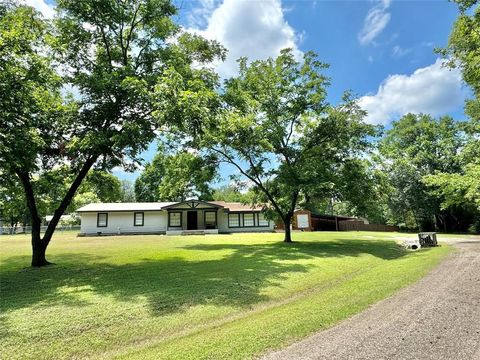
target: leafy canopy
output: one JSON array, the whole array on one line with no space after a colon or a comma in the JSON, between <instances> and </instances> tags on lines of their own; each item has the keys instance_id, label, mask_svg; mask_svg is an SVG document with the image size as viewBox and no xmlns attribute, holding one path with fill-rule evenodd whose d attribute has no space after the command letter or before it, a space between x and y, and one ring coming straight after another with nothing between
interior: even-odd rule
<instances>
[{"instance_id":1,"label":"leafy canopy","mask_svg":"<svg viewBox=\"0 0 480 360\"><path fill-rule=\"evenodd\" d=\"M466 101L465 112L469 117L469 121L464 124L463 128L467 140L460 154L461 168L459 172L455 174L444 172L429 176L424 179L426 184L432 188L434 193L442 198L442 207L447 208L454 205L463 206L468 206L472 205L478 208L480 201L479 177L480 159L480 50L480 6L478 0L454 0L459 5L460 13L453 27L447 47L439 51L449 60L450 66L457 66L461 68L464 81L470 86L473 91L474 97ZM480 227L480 221L477 220L478 227ZM480 214L477 213L477 219Z\"/></svg>"},{"instance_id":2,"label":"leafy canopy","mask_svg":"<svg viewBox=\"0 0 480 360\"><path fill-rule=\"evenodd\" d=\"M319 61L313 52L305 53L301 61L296 59L291 49L284 49L276 59L255 61L249 64L245 58L239 59L239 75L226 81L223 94L224 112L219 116L217 126L204 137L203 146L223 161L232 164L241 176L252 182L256 196L252 202L268 202L278 217L286 223L290 222L300 194L305 191L314 189L318 191L330 186L332 175L344 160L359 153L367 147L367 136L375 134L374 128L363 123L364 113L350 97L346 96L341 106L333 107L326 102L326 88L330 81L322 74L327 65Z\"/></svg>"},{"instance_id":3,"label":"leafy canopy","mask_svg":"<svg viewBox=\"0 0 480 360\"><path fill-rule=\"evenodd\" d=\"M200 154L185 150L172 153L167 152L164 147L160 146L152 162L147 164L135 183L135 193L137 201L183 201L189 198L197 198L203 200L212 200L212 191L210 184L217 176L217 168L216 159L212 157L202 157Z\"/></svg>"},{"instance_id":4,"label":"leafy canopy","mask_svg":"<svg viewBox=\"0 0 480 360\"><path fill-rule=\"evenodd\" d=\"M453 174L459 172L461 167L459 152L464 147L465 139L462 129L463 123L454 121L451 117L443 117L436 119L426 114L407 114L397 121L392 123L392 127L381 141L379 147L380 158L379 163L388 181L388 187L383 188L388 194L387 202L396 223L403 223L412 228L431 229L439 216L443 215L440 208L440 200L438 196L430 192L428 187L424 182L424 177L441 172ZM414 221L409 223L409 219Z\"/></svg>"}]
</instances>

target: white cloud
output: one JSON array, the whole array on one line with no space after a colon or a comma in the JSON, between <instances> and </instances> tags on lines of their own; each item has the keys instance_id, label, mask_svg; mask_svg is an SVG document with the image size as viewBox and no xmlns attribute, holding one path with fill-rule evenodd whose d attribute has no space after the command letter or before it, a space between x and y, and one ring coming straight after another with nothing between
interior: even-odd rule
<instances>
[{"instance_id":1,"label":"white cloud","mask_svg":"<svg viewBox=\"0 0 480 360\"><path fill-rule=\"evenodd\" d=\"M390 20L391 16L389 12L387 11L390 5L391 0L377 0L375 5L369 10L364 20L363 28L358 35L359 42L363 45L366 45L372 42L384 29L387 25Z\"/></svg>"},{"instance_id":2,"label":"white cloud","mask_svg":"<svg viewBox=\"0 0 480 360\"><path fill-rule=\"evenodd\" d=\"M443 60L437 59L435 63L429 66L415 70L411 75L392 74L383 81L375 95L368 95L360 98L359 103L362 108L368 111L367 122L375 124L387 124L394 119L408 113L427 113L435 116L444 114L457 108L462 105L466 95L462 85L460 69L450 69L442 66Z\"/></svg>"},{"instance_id":3,"label":"white cloud","mask_svg":"<svg viewBox=\"0 0 480 360\"><path fill-rule=\"evenodd\" d=\"M24 4L34 7L37 10L42 13L45 18L53 18L54 14L55 14L54 5L48 3L44 0L23 0Z\"/></svg>"},{"instance_id":4,"label":"white cloud","mask_svg":"<svg viewBox=\"0 0 480 360\"><path fill-rule=\"evenodd\" d=\"M234 75L237 71L238 65L236 61L240 56L245 56L252 60L263 59L278 55L281 49L288 47L293 48L298 57L301 53L297 45L301 38L285 19L280 0L264 0L260 1L238 0L225 0L213 10L211 10L211 1L203 0L205 12L211 12L206 22L206 26L203 30L195 26L189 29L200 34L209 39L219 40L229 51L226 62L217 64L217 70L223 78ZM200 8L199 13L204 14Z\"/></svg>"}]
</instances>

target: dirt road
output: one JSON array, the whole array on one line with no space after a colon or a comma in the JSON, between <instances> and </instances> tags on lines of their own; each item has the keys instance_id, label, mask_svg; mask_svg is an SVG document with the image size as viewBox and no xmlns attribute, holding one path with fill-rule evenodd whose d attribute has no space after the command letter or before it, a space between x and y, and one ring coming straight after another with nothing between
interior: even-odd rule
<instances>
[{"instance_id":1,"label":"dirt road","mask_svg":"<svg viewBox=\"0 0 480 360\"><path fill-rule=\"evenodd\" d=\"M283 359L458 359L480 359L480 239L474 240L457 239L449 240L458 250L427 276L415 284L402 290L393 296L378 303L366 310L332 328L320 332L283 350L265 355L264 360Z\"/></svg>"}]
</instances>

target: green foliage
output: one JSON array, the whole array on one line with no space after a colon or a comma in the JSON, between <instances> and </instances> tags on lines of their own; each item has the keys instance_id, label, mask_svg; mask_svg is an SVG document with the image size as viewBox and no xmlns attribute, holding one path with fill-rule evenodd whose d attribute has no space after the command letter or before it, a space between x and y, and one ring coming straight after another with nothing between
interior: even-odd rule
<instances>
[{"instance_id":1,"label":"green foliage","mask_svg":"<svg viewBox=\"0 0 480 360\"><path fill-rule=\"evenodd\" d=\"M331 186L333 174L343 161L358 154L367 147L367 135L374 135L374 128L363 123L364 113L350 97L346 96L343 103L334 108L325 102L328 79L321 73L327 66L319 61L314 53L307 52L301 61L296 60L291 50L286 49L275 59L255 61L250 64L244 58L239 60L239 75L226 81L224 93L225 111L219 118L217 126L203 140L203 145L222 160L235 166L241 175L253 183L255 196L252 203L268 202L278 217L289 224L301 192L318 192ZM290 235L287 230L286 241Z\"/></svg>"},{"instance_id":2,"label":"green foliage","mask_svg":"<svg viewBox=\"0 0 480 360\"><path fill-rule=\"evenodd\" d=\"M469 202L474 203L480 214L480 164L468 164L462 173L455 173L451 174L447 173L443 173L427 176L423 179L427 185L434 187L433 193L440 196L443 199L442 206L445 209L451 206L458 205L462 206Z\"/></svg>"},{"instance_id":3,"label":"green foliage","mask_svg":"<svg viewBox=\"0 0 480 360\"><path fill-rule=\"evenodd\" d=\"M384 199L382 192L382 174L377 171L372 163L365 159L355 159L344 162L341 167L336 183L335 192L335 199L340 200L340 203L336 202L333 206L337 214L366 218L372 223L383 224L387 222L385 214Z\"/></svg>"},{"instance_id":4,"label":"green foliage","mask_svg":"<svg viewBox=\"0 0 480 360\"><path fill-rule=\"evenodd\" d=\"M135 202L135 193L134 184L133 182L129 180L125 179L121 180L121 202Z\"/></svg>"},{"instance_id":5,"label":"green foliage","mask_svg":"<svg viewBox=\"0 0 480 360\"><path fill-rule=\"evenodd\" d=\"M441 211L440 205L441 199L435 194L431 193L429 188L422 179L427 176L441 172L449 174L454 174L460 172L461 164L459 154L466 141L462 131L463 124L455 121L449 117L443 117L435 119L428 115L420 115L408 114L392 124L392 129L387 132L379 147L381 165L389 185L383 189L388 195L388 204L394 223L403 224L411 228L430 229L437 225L444 231L447 227L445 216L454 216L453 210L447 213Z\"/></svg>"},{"instance_id":6,"label":"green foliage","mask_svg":"<svg viewBox=\"0 0 480 360\"><path fill-rule=\"evenodd\" d=\"M81 192L89 191L95 194L99 198L101 202L117 202L122 200L122 185L119 179L115 176L107 172L103 171L94 170L89 173L86 178L84 183L82 185Z\"/></svg>"},{"instance_id":7,"label":"green foliage","mask_svg":"<svg viewBox=\"0 0 480 360\"><path fill-rule=\"evenodd\" d=\"M480 38L478 31L480 28L480 8L478 0L457 0L460 10L460 14L455 23L452 30L447 47L439 50L443 55L450 58L449 64L452 66L460 66L464 80L467 84L471 86L474 92L475 98L472 102L478 102L480 91L480 71L478 65L480 62L480 53L478 50L480 47ZM478 112L469 114L472 118L479 119Z\"/></svg>"},{"instance_id":8,"label":"green foliage","mask_svg":"<svg viewBox=\"0 0 480 360\"><path fill-rule=\"evenodd\" d=\"M245 204L249 204L253 202L254 195L253 191L249 190L246 192L242 192L237 186L231 185L225 185L215 189L213 193L213 200L229 202L237 202Z\"/></svg>"},{"instance_id":9,"label":"green foliage","mask_svg":"<svg viewBox=\"0 0 480 360\"><path fill-rule=\"evenodd\" d=\"M27 223L27 215L28 211L26 207L25 197L21 186L16 179L10 176L6 176L0 172L0 219L4 221L4 226L9 226L13 227L20 222Z\"/></svg>"},{"instance_id":10,"label":"green foliage","mask_svg":"<svg viewBox=\"0 0 480 360\"><path fill-rule=\"evenodd\" d=\"M453 27L447 47L439 50L447 59L450 66L461 68L464 81L473 89L474 98L466 100L465 113L469 116L470 120L462 125L466 138L465 144L460 153L459 160L461 165L459 170L454 173L447 171L440 171L436 174L424 177L424 182L433 189L432 193L440 197L442 201L441 207L445 209L454 206L478 209L475 215L480 225L479 193L480 140L480 57L480 6L478 0L455 0L460 9L460 14Z\"/></svg>"},{"instance_id":11,"label":"green foliage","mask_svg":"<svg viewBox=\"0 0 480 360\"><path fill-rule=\"evenodd\" d=\"M85 180L79 188L76 195L67 209L66 213L72 214L76 209L87 204L97 202L116 202L122 200L121 183L116 177L109 173L97 170L92 170L87 176ZM67 166L54 169L43 173L41 177L37 177L31 180L37 196L38 216L43 219L48 215L52 215L62 198L72 180ZM26 204L24 190L16 177L6 176L0 176L0 213L5 219L9 221L10 225L21 222L26 225L31 224L31 220L29 214Z\"/></svg>"},{"instance_id":12,"label":"green foliage","mask_svg":"<svg viewBox=\"0 0 480 360\"><path fill-rule=\"evenodd\" d=\"M80 187L77 192L77 194L72 201L68 209L69 214L73 212L79 208L90 203L103 202L118 202L123 200L122 184L116 176L104 171L91 170Z\"/></svg>"},{"instance_id":13,"label":"green foliage","mask_svg":"<svg viewBox=\"0 0 480 360\"><path fill-rule=\"evenodd\" d=\"M69 105L64 103L60 91L62 84L60 76L54 71L47 38L47 34L51 31L49 27L32 8L25 6L11 6L1 14L0 23L0 167L5 173L14 174L16 169L27 171L38 167L39 160L43 160L42 165L49 166L53 165L48 159L39 158L38 154L47 155L47 149L57 148L58 143L62 141L62 132L65 128Z\"/></svg>"},{"instance_id":14,"label":"green foliage","mask_svg":"<svg viewBox=\"0 0 480 360\"><path fill-rule=\"evenodd\" d=\"M216 160L214 157L203 157L198 154L184 150L174 153L167 153L164 148L160 146L157 153L151 163L147 164L135 183L135 196L138 201L182 201L188 198L197 198L203 200L212 200L212 190L209 184L217 177Z\"/></svg>"}]
</instances>

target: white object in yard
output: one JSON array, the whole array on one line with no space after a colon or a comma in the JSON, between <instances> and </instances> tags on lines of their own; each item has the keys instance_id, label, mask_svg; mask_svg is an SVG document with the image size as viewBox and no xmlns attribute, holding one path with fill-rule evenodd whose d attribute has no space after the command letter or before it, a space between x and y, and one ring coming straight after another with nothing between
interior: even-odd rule
<instances>
[{"instance_id":1,"label":"white object in yard","mask_svg":"<svg viewBox=\"0 0 480 360\"><path fill-rule=\"evenodd\" d=\"M297 227L300 228L308 228L310 227L309 223L309 219L307 214L298 214L297 217Z\"/></svg>"},{"instance_id":2,"label":"white object in yard","mask_svg":"<svg viewBox=\"0 0 480 360\"><path fill-rule=\"evenodd\" d=\"M404 242L405 247L409 249L416 250L420 249L421 247L420 243L418 238L414 238L410 239L405 239Z\"/></svg>"}]
</instances>

